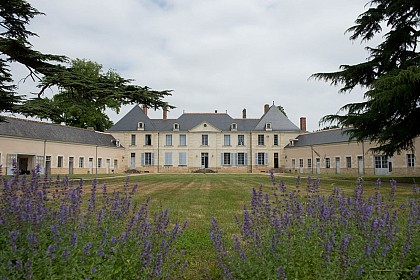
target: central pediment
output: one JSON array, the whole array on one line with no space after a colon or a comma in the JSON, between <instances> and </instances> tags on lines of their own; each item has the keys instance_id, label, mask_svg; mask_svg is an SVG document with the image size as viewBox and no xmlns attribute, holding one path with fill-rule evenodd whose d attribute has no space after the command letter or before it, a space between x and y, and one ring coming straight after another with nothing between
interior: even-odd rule
<instances>
[{"instance_id":1,"label":"central pediment","mask_svg":"<svg viewBox=\"0 0 420 280\"><path fill-rule=\"evenodd\" d=\"M221 130L219 129L207 122L201 122L201 123L195 126L188 131L190 132L221 132Z\"/></svg>"}]
</instances>

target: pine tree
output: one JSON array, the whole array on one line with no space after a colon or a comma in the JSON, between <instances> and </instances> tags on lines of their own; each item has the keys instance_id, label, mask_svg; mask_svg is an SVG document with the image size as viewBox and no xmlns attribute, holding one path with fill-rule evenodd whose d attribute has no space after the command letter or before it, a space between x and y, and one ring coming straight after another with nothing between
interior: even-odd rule
<instances>
[{"instance_id":1,"label":"pine tree","mask_svg":"<svg viewBox=\"0 0 420 280\"><path fill-rule=\"evenodd\" d=\"M96 63L80 60L71 60L65 56L46 54L34 50L28 39L36 34L26 29L31 19L42 14L25 0L8 0L0 2L0 26L4 32L0 33L0 113L5 112L19 113L29 116L34 116L48 119L55 122L64 122L69 125L84 127L91 126L98 130L103 130L108 128L113 124L105 114L105 109L112 109L118 112L121 106L127 104L140 104L156 108L174 108L162 99L171 94L171 90L155 91L146 86L133 85L131 79L125 79L115 72L100 73L96 76L90 77L81 70L80 64L91 65ZM39 91L33 99L25 95L18 95L9 66L13 62L25 65L29 72L28 77L38 82ZM51 99L44 96L44 91L53 86L57 86L61 92ZM0 121L5 119L0 117Z\"/></svg>"},{"instance_id":2,"label":"pine tree","mask_svg":"<svg viewBox=\"0 0 420 280\"><path fill-rule=\"evenodd\" d=\"M357 86L362 86L365 90L363 102L347 104L339 110L345 114L328 115L322 118L320 122L336 123L343 127L349 127L350 138L358 141L369 140L379 144L373 151L383 153L390 156L401 151L414 148L414 139L420 135L420 56L417 46L420 36L420 0L372 0L367 5L368 9L357 18L355 25L346 31L351 33L350 40L360 39L366 42L370 41L376 36L383 36L383 40L378 46L365 48L369 54L367 61L354 65L341 65L339 71L331 73L316 73L311 76L316 79L330 81L332 85L343 85L339 92L349 92Z\"/></svg>"}]
</instances>

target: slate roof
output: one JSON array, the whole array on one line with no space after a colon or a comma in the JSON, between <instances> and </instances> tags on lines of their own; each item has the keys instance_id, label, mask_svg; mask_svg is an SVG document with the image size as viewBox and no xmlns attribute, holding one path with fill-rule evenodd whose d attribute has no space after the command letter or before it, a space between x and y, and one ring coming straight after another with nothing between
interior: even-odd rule
<instances>
[{"instance_id":1,"label":"slate roof","mask_svg":"<svg viewBox=\"0 0 420 280\"><path fill-rule=\"evenodd\" d=\"M259 131L265 131L265 127L266 123L271 123L272 130L275 131L300 131L300 128L298 127L294 124L274 105L272 105L269 109L262 117L260 121L257 125L254 130Z\"/></svg>"},{"instance_id":2,"label":"slate roof","mask_svg":"<svg viewBox=\"0 0 420 280\"><path fill-rule=\"evenodd\" d=\"M112 127L108 131L112 132L123 131L137 131L137 126L138 122L144 122L144 131L172 131L175 123L179 124L179 131L188 131L200 124L205 122L213 126L222 131L230 131L232 122L237 124L237 131L249 132L252 131L265 131L265 123L270 122L272 125L272 131L300 131L300 129L289 120L276 106L272 105L267 113L266 113L259 119L234 119L226 113L184 113L177 119L151 119L145 115L142 109L137 104L122 118Z\"/></svg>"},{"instance_id":3,"label":"slate roof","mask_svg":"<svg viewBox=\"0 0 420 280\"><path fill-rule=\"evenodd\" d=\"M115 138L109 134L78 128L72 127L29 120L6 117L5 116L6 122L0 122L0 135L15 137L27 138L41 140L65 142L102 146L115 147Z\"/></svg>"},{"instance_id":4,"label":"slate roof","mask_svg":"<svg viewBox=\"0 0 420 280\"><path fill-rule=\"evenodd\" d=\"M311 133L303 134L298 136L294 142L294 146L287 145L285 148L301 147L306 146L314 145L327 144L343 142L349 142L349 135L345 133L345 129L332 129L328 130Z\"/></svg>"}]
</instances>

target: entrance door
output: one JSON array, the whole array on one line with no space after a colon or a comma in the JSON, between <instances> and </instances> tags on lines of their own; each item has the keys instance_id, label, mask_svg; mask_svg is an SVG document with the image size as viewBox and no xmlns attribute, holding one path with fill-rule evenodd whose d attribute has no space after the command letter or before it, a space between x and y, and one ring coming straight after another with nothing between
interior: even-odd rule
<instances>
[{"instance_id":1,"label":"entrance door","mask_svg":"<svg viewBox=\"0 0 420 280\"><path fill-rule=\"evenodd\" d=\"M28 158L26 157L18 157L18 166L20 174L29 174L28 165Z\"/></svg>"},{"instance_id":2,"label":"entrance door","mask_svg":"<svg viewBox=\"0 0 420 280\"><path fill-rule=\"evenodd\" d=\"M109 174L110 168L110 159L106 159L106 174Z\"/></svg>"},{"instance_id":3,"label":"entrance door","mask_svg":"<svg viewBox=\"0 0 420 280\"><path fill-rule=\"evenodd\" d=\"M51 156L46 156L45 169L46 174L49 175L51 174Z\"/></svg>"},{"instance_id":4,"label":"entrance door","mask_svg":"<svg viewBox=\"0 0 420 280\"><path fill-rule=\"evenodd\" d=\"M320 174L320 158L316 158L316 174Z\"/></svg>"},{"instance_id":5,"label":"entrance door","mask_svg":"<svg viewBox=\"0 0 420 280\"><path fill-rule=\"evenodd\" d=\"M390 160L387 156L383 155L377 155L373 158L375 158L375 175L383 175L390 174L390 173L392 170L392 164Z\"/></svg>"},{"instance_id":6,"label":"entrance door","mask_svg":"<svg viewBox=\"0 0 420 280\"><path fill-rule=\"evenodd\" d=\"M89 170L89 174L93 174L93 158L89 158L88 165Z\"/></svg>"},{"instance_id":7,"label":"entrance door","mask_svg":"<svg viewBox=\"0 0 420 280\"><path fill-rule=\"evenodd\" d=\"M279 162L278 153L274 153L274 168L279 168Z\"/></svg>"},{"instance_id":8,"label":"entrance door","mask_svg":"<svg viewBox=\"0 0 420 280\"><path fill-rule=\"evenodd\" d=\"M359 156L357 157L358 161L358 174L360 175L364 175L364 171L363 156Z\"/></svg>"},{"instance_id":9,"label":"entrance door","mask_svg":"<svg viewBox=\"0 0 420 280\"><path fill-rule=\"evenodd\" d=\"M340 174L340 158L338 157L335 158L336 166L336 174Z\"/></svg>"},{"instance_id":10,"label":"entrance door","mask_svg":"<svg viewBox=\"0 0 420 280\"><path fill-rule=\"evenodd\" d=\"M201 153L201 168L207 168L209 167L208 162L208 153Z\"/></svg>"},{"instance_id":11,"label":"entrance door","mask_svg":"<svg viewBox=\"0 0 420 280\"><path fill-rule=\"evenodd\" d=\"M74 157L69 157L69 174L73 174L74 170Z\"/></svg>"}]
</instances>

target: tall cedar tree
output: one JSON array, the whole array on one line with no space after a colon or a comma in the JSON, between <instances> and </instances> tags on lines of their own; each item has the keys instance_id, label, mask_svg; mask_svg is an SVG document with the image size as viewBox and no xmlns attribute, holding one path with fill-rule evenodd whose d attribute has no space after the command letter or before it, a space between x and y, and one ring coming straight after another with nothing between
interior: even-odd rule
<instances>
[{"instance_id":1,"label":"tall cedar tree","mask_svg":"<svg viewBox=\"0 0 420 280\"><path fill-rule=\"evenodd\" d=\"M83 72L83 62L87 68L90 62L79 60L72 61L72 65L68 65L70 60L65 56L46 54L33 50L28 38L37 34L25 29L31 19L38 15L44 15L24 0L9 0L0 2L0 26L3 31L0 35L0 113L4 112L21 113L26 115L49 119L56 122L64 122L70 125L81 127L93 127L98 130L103 130L108 128L113 124L104 113L105 109L109 108L119 112L122 105L131 104L143 104L149 107L160 108L174 108L163 101L164 97L171 95L171 90L158 91L152 90L146 86L131 85L132 80L123 78L113 71L105 73L98 71L97 76L92 77ZM33 99L23 95L18 95L10 70L10 65L13 61L26 66L29 71L28 77L38 82L39 91ZM57 86L61 92L56 98L50 99L44 96L44 91L53 86ZM0 117L0 122L5 119ZM91 62L91 66L96 64Z\"/></svg>"},{"instance_id":2,"label":"tall cedar tree","mask_svg":"<svg viewBox=\"0 0 420 280\"><path fill-rule=\"evenodd\" d=\"M364 102L347 104L339 110L345 114L327 115L320 120L324 123L335 123L348 128L349 137L358 141L369 140L379 144L373 151L391 156L404 150L414 149L414 140L420 133L420 55L417 49L420 33L420 0L374 0L367 3L368 9L357 18L355 25L347 30L351 35L350 40L360 39L366 42L379 35L383 35L383 41L375 48L367 47L369 55L367 61L354 65L340 65L340 71L331 73L317 73L310 76L316 79L330 81L332 85L343 85L339 92L349 92L358 85L365 89Z\"/></svg>"}]
</instances>

